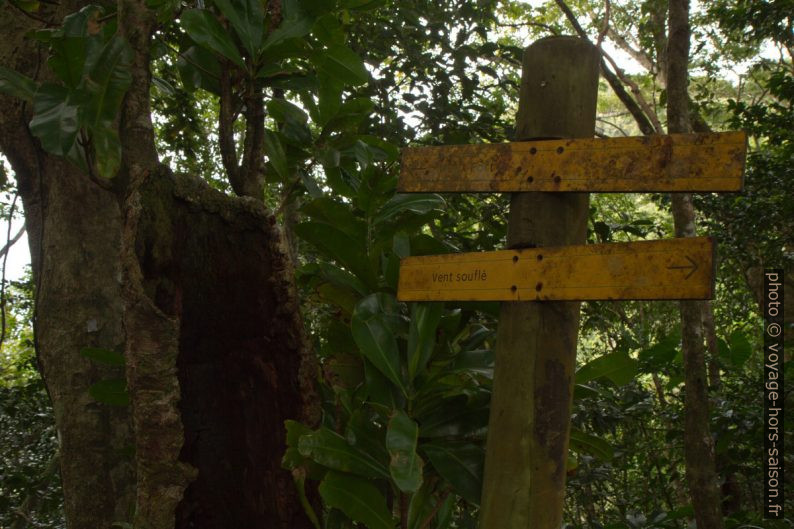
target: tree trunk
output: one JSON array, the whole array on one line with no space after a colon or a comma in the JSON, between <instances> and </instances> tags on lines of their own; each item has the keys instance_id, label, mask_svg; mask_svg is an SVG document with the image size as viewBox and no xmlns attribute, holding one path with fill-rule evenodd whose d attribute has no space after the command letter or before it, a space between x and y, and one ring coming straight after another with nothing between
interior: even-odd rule
<instances>
[{"instance_id":1,"label":"tree trunk","mask_svg":"<svg viewBox=\"0 0 794 529\"><path fill-rule=\"evenodd\" d=\"M698 529L721 529L723 525L720 504L720 493L715 464L714 445L709 426L710 421L703 316L706 307L704 301L680 301L682 328L682 347L685 375L685 425L684 446L686 469ZM688 63L690 34L689 25L689 0L669 0L669 32L667 54L668 129L670 133L691 133L688 104ZM695 214L690 193L676 193L671 195L676 237L695 237Z\"/></svg>"},{"instance_id":2,"label":"tree trunk","mask_svg":"<svg viewBox=\"0 0 794 529\"><path fill-rule=\"evenodd\" d=\"M119 4L119 28L134 50L133 83L123 105L121 120L122 168L113 191L99 185L64 160L45 154L29 132L30 106L0 95L0 148L12 163L25 209L36 289L36 318L34 324L40 367L53 403L60 440L60 460L68 526L72 529L106 529L114 522L133 521L140 528L312 527L302 508L292 477L279 467L285 444L284 419L316 423L319 410L313 387L315 368L302 327L291 265L274 219L257 200L225 196L194 177L173 175L156 160L148 103L150 15L141 3L124 1ZM23 34L39 24L7 7L0 23L0 63L32 77L46 74L45 58ZM125 352L127 386L132 405L115 407L96 402L87 391L97 381L125 377L125 371L99 365L79 355L87 345ZM53 12L38 13L59 24L63 16L82 6L64 2Z\"/></svg>"}]
</instances>

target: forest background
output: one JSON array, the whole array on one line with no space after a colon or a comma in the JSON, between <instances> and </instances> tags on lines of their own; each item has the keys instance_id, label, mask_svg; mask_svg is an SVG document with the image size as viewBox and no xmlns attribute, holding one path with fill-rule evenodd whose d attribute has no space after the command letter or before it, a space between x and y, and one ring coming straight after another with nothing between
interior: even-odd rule
<instances>
[{"instance_id":1,"label":"forest background","mask_svg":"<svg viewBox=\"0 0 794 529\"><path fill-rule=\"evenodd\" d=\"M498 305L485 303L399 304L394 296L400 256L498 249L504 247L508 197L495 195L395 195L401 146L509 141L513 134L523 47L542 36L578 33L603 49L605 62L598 98L597 136L603 137L662 133L666 130L668 2L663 0L514 2L489 0L448 2L357 0L271 3L264 11L253 2L151 0L146 8L157 14L155 38L151 42L151 105L157 153L174 174L196 175L219 192L257 198L285 236L285 253L295 268L300 312L316 362L317 413L296 412L289 423L283 466L292 473L301 507L312 524L325 527L475 527L479 498ZM689 106L694 131L747 130L750 140L744 192L696 195L697 231L718 241L716 296L704 321L708 391L707 408L720 503L720 525L727 527L787 527L790 522L762 520L762 344L760 308L763 268L784 268L788 299L794 301L794 64L793 1L718 0L692 4ZM690 526L695 517L685 455L684 362L676 302L585 302L582 307L565 515L567 527L674 528ZM117 38L116 5L62 4L25 0L1 0L0 10L30 27L27 38L49 62L45 83L16 75L15 50L4 49L0 85L4 100L27 100L34 116L29 129L47 155L63 156L99 188L124 166L125 139L117 134L121 100L133 80L134 57ZM13 271L11 252L26 241L20 220L27 214L8 141L0 165L5 239L0 298L0 527L67 527L54 411L39 370L33 324L38 315L35 273ZM671 197L661 194L593 194L588 224L588 243L672 238ZM94 405L124 416L130 407L122 349L88 339L72 353L88 366L81 384ZM110 102L92 117L79 91L93 89L67 79L75 68L79 76L99 81ZM110 510L118 527L132 527L135 502L121 494ZM92 48L113 66L102 77L90 61ZM113 447L127 463L139 456L127 445ZM238 176L249 171L261 179Z\"/></svg>"}]
</instances>

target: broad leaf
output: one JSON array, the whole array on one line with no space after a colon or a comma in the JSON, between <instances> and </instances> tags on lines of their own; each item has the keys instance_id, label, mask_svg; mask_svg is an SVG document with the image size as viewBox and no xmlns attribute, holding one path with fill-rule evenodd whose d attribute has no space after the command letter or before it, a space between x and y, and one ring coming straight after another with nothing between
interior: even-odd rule
<instances>
[{"instance_id":1,"label":"broad leaf","mask_svg":"<svg viewBox=\"0 0 794 529\"><path fill-rule=\"evenodd\" d=\"M598 437L586 433L572 426L570 434L570 448L575 452L588 454L596 457L604 461L611 461L614 455L614 448L606 441Z\"/></svg>"},{"instance_id":2,"label":"broad leaf","mask_svg":"<svg viewBox=\"0 0 794 529\"><path fill-rule=\"evenodd\" d=\"M44 83L35 94L33 107L34 116L30 123L31 132L40 140L43 148L48 152L65 157L73 148L79 131L82 125L82 118L79 106L70 100L70 92L66 87L49 83Z\"/></svg>"},{"instance_id":3,"label":"broad leaf","mask_svg":"<svg viewBox=\"0 0 794 529\"><path fill-rule=\"evenodd\" d=\"M424 369L431 356L436 344L436 330L442 316L444 307L443 303L419 303L412 306L411 317L411 323L409 329L407 355L408 353L408 365L409 381L413 380L417 373Z\"/></svg>"},{"instance_id":4,"label":"broad leaf","mask_svg":"<svg viewBox=\"0 0 794 529\"><path fill-rule=\"evenodd\" d=\"M385 466L370 455L352 446L341 436L327 428L323 427L314 432L302 435L298 442L298 448L300 455L311 459L317 463L334 470L346 472L368 478L388 478L389 474Z\"/></svg>"},{"instance_id":5,"label":"broad leaf","mask_svg":"<svg viewBox=\"0 0 794 529\"><path fill-rule=\"evenodd\" d=\"M235 44L227 32L211 12L203 9L191 9L183 12L180 16L182 24L188 34L196 43L209 49L228 59L245 71L245 65Z\"/></svg>"},{"instance_id":6,"label":"broad leaf","mask_svg":"<svg viewBox=\"0 0 794 529\"><path fill-rule=\"evenodd\" d=\"M366 83L369 79L369 75L360 57L352 50L345 45L333 44L324 51L317 62L318 67L324 72L342 82L353 85L358 85Z\"/></svg>"},{"instance_id":7,"label":"broad leaf","mask_svg":"<svg viewBox=\"0 0 794 529\"><path fill-rule=\"evenodd\" d=\"M279 133L269 130L265 130L264 135L264 140L265 152L271 165L278 176L284 181L288 180L290 176L286 153Z\"/></svg>"},{"instance_id":8,"label":"broad leaf","mask_svg":"<svg viewBox=\"0 0 794 529\"><path fill-rule=\"evenodd\" d=\"M354 239L332 225L322 222L308 221L295 226L296 233L303 239L311 244L321 252L351 272L371 290L375 289L377 285L377 279L372 269L366 253L363 240Z\"/></svg>"},{"instance_id":9,"label":"broad leaf","mask_svg":"<svg viewBox=\"0 0 794 529\"><path fill-rule=\"evenodd\" d=\"M673 333L650 347L639 352L638 357L641 365L646 372L657 371L663 368L668 367L672 364L680 344L680 333Z\"/></svg>"},{"instance_id":10,"label":"broad leaf","mask_svg":"<svg viewBox=\"0 0 794 529\"><path fill-rule=\"evenodd\" d=\"M422 451L426 454L432 465L442 477L448 481L458 494L474 505L479 505L482 485L482 477L485 453L481 447L473 444L428 444L421 445Z\"/></svg>"},{"instance_id":11,"label":"broad leaf","mask_svg":"<svg viewBox=\"0 0 794 529\"><path fill-rule=\"evenodd\" d=\"M329 472L319 487L320 494L327 506L338 509L343 512L351 519L362 524L368 529L394 529L395 523L387 506L385 499L379 490L366 480L333 472Z\"/></svg>"},{"instance_id":12,"label":"broad leaf","mask_svg":"<svg viewBox=\"0 0 794 529\"><path fill-rule=\"evenodd\" d=\"M378 293L369 295L360 301L353 312L352 327L353 336L361 352L373 365L405 394L406 390L402 382L399 352L395 335L390 328L381 309L381 298L387 294Z\"/></svg>"},{"instance_id":13,"label":"broad leaf","mask_svg":"<svg viewBox=\"0 0 794 529\"><path fill-rule=\"evenodd\" d=\"M92 127L96 127L100 122L113 123L123 98L132 81L130 70L132 58L132 51L125 41L119 37L113 37L104 46L95 65L89 73L84 87L91 95L86 108L86 123Z\"/></svg>"},{"instance_id":14,"label":"broad leaf","mask_svg":"<svg viewBox=\"0 0 794 529\"><path fill-rule=\"evenodd\" d=\"M32 101L38 85L31 79L10 69L0 66L0 93L1 93L30 102Z\"/></svg>"},{"instance_id":15,"label":"broad leaf","mask_svg":"<svg viewBox=\"0 0 794 529\"><path fill-rule=\"evenodd\" d=\"M374 221L376 225L390 220L401 213L408 211L417 214L423 214L435 209L443 208L445 202L439 195L433 194L397 194L388 201L378 212L374 217Z\"/></svg>"},{"instance_id":16,"label":"broad leaf","mask_svg":"<svg viewBox=\"0 0 794 529\"><path fill-rule=\"evenodd\" d=\"M423 462L416 452L418 433L418 425L403 412L398 410L391 416L386 435L386 446L390 456L390 465L389 469L393 480L400 490L404 492L416 492L422 484L422 477Z\"/></svg>"},{"instance_id":17,"label":"broad leaf","mask_svg":"<svg viewBox=\"0 0 794 529\"><path fill-rule=\"evenodd\" d=\"M291 17L283 20L280 26L270 33L262 47L262 50L265 51L289 39L303 37L310 32L314 23L314 19L307 17Z\"/></svg>"},{"instance_id":18,"label":"broad leaf","mask_svg":"<svg viewBox=\"0 0 794 529\"><path fill-rule=\"evenodd\" d=\"M264 21L264 13L260 0L214 0L214 2L226 19L228 19L241 42L251 58L256 58L262 45Z\"/></svg>"},{"instance_id":19,"label":"broad leaf","mask_svg":"<svg viewBox=\"0 0 794 529\"><path fill-rule=\"evenodd\" d=\"M726 345L724 342L720 343L719 352L721 357L731 366L735 368L741 367L752 355L752 347L745 334L741 331L734 331L730 336Z\"/></svg>"},{"instance_id":20,"label":"broad leaf","mask_svg":"<svg viewBox=\"0 0 794 529\"><path fill-rule=\"evenodd\" d=\"M637 361L631 358L626 351L620 351L618 350L595 359L589 362L577 370L575 379L577 384L583 384L589 381L604 377L610 380L617 385L622 385L626 384L632 380L636 374L637 370Z\"/></svg>"}]
</instances>

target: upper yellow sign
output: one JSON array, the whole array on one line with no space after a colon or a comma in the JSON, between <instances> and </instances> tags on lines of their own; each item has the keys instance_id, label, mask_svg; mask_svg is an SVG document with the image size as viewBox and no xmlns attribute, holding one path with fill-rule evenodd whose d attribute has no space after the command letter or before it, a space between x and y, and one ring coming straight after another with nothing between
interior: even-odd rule
<instances>
[{"instance_id":1,"label":"upper yellow sign","mask_svg":"<svg viewBox=\"0 0 794 529\"><path fill-rule=\"evenodd\" d=\"M742 131L701 134L682 134L619 138L528 141L499 144L478 144L409 148L403 150L398 192L522 192L535 191L558 192L701 192L738 191L742 190L746 151L746 134Z\"/></svg>"},{"instance_id":2,"label":"upper yellow sign","mask_svg":"<svg viewBox=\"0 0 794 529\"><path fill-rule=\"evenodd\" d=\"M706 237L624 243L598 244L414 257L401 260L398 299L402 301L481 301L485 300L522 301L552 300L709 299L713 296L713 241Z\"/></svg>"}]
</instances>

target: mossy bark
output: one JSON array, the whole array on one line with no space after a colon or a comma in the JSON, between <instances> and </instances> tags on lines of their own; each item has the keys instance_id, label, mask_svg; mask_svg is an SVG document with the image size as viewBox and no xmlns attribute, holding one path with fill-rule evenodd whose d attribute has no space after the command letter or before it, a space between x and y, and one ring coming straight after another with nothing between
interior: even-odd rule
<instances>
[{"instance_id":1,"label":"mossy bark","mask_svg":"<svg viewBox=\"0 0 794 529\"><path fill-rule=\"evenodd\" d=\"M319 412L313 388L315 368L301 323L291 264L272 216L256 200L225 196L192 176L175 176L157 162L148 103L149 91L148 54L152 17L141 1L123 0L119 3L119 29L135 51L132 85L120 114L123 168L111 186L100 185L63 160L46 154L29 132L30 105L0 95L0 147L13 166L24 204L36 286L36 337L39 362L53 404L60 441L60 463L69 529L104 529L116 522L134 521L139 528L312 527L303 513L291 475L279 467L285 443L283 421L288 418L314 424ZM0 22L0 63L32 77L46 75L45 56L23 35L39 23L7 8ZM87 390L96 381L126 376L131 405L114 407L94 401ZM87 345L125 352L126 369L99 366L79 354ZM41 15L59 24L65 15L83 6L76 2L64 2L55 7L43 4Z\"/></svg>"}]
</instances>

